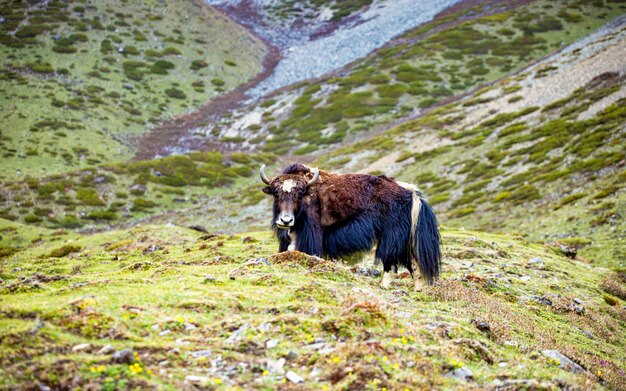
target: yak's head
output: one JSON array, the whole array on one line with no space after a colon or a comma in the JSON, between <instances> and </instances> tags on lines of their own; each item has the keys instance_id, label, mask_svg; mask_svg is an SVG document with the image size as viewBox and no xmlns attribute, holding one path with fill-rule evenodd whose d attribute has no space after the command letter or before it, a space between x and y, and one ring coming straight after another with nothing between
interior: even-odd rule
<instances>
[{"instance_id":1,"label":"yak's head","mask_svg":"<svg viewBox=\"0 0 626 391\"><path fill-rule=\"evenodd\" d=\"M278 176L270 180L265 173L265 165L261 165L260 174L261 180L269 186L262 189L264 193L274 196L274 209L275 225L281 229L287 229L293 226L297 215L300 210L302 198L306 192L309 186L313 185L319 178L319 170L316 168L312 170L313 176L310 180L304 173L284 174Z\"/></svg>"}]
</instances>

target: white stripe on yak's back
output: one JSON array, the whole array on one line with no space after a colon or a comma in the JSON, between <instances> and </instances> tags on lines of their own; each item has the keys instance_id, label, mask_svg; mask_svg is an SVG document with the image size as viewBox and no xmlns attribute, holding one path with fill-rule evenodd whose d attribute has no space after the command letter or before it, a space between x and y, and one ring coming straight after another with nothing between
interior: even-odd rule
<instances>
[{"instance_id":1,"label":"white stripe on yak's back","mask_svg":"<svg viewBox=\"0 0 626 391\"><path fill-rule=\"evenodd\" d=\"M282 190L288 193L290 193L295 186L296 186L296 182L295 181L291 179L288 179L284 181L282 186Z\"/></svg>"},{"instance_id":2,"label":"white stripe on yak's back","mask_svg":"<svg viewBox=\"0 0 626 391\"><path fill-rule=\"evenodd\" d=\"M411 220L410 241L415 246L413 255L411 253L411 267L413 271L412 275L414 282L414 287L415 291L420 291L422 286L421 277L422 272L419 267L418 250L418 242L415 237L422 203L420 197L421 193L418 187L412 184L406 183L407 182L396 181L397 184L402 187L413 192L412 197Z\"/></svg>"},{"instance_id":3,"label":"white stripe on yak's back","mask_svg":"<svg viewBox=\"0 0 626 391\"><path fill-rule=\"evenodd\" d=\"M416 185L396 180L395 182L400 186L408 190L416 192L420 192L419 188Z\"/></svg>"}]
</instances>

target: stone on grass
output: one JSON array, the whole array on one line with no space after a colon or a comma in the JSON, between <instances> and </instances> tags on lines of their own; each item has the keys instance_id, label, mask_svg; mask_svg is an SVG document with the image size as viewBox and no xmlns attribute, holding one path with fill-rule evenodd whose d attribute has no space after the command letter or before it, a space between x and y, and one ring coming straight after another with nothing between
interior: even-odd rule
<instances>
[{"instance_id":1,"label":"stone on grass","mask_svg":"<svg viewBox=\"0 0 626 391\"><path fill-rule=\"evenodd\" d=\"M556 350L545 350L541 352L545 356L559 362L559 367L574 373L582 373L586 371L580 365L558 351Z\"/></svg>"},{"instance_id":2,"label":"stone on grass","mask_svg":"<svg viewBox=\"0 0 626 391\"><path fill-rule=\"evenodd\" d=\"M463 381L472 380L473 378L473 373L468 368L462 367L463 368L458 368L451 371L446 374L445 377L452 378L459 380L465 380Z\"/></svg>"},{"instance_id":3,"label":"stone on grass","mask_svg":"<svg viewBox=\"0 0 626 391\"><path fill-rule=\"evenodd\" d=\"M187 376L186 376L185 380L191 383L197 384L201 384L208 383L211 379L210 377L204 376L193 375L189 375Z\"/></svg>"},{"instance_id":4,"label":"stone on grass","mask_svg":"<svg viewBox=\"0 0 626 391\"><path fill-rule=\"evenodd\" d=\"M281 358L277 360L273 360L269 359L267 362L267 370L272 373L277 373L281 374L284 373L284 368L283 368L286 361L286 359L285 358Z\"/></svg>"},{"instance_id":5,"label":"stone on grass","mask_svg":"<svg viewBox=\"0 0 626 391\"><path fill-rule=\"evenodd\" d=\"M87 343L82 343L84 344L79 344L72 347L72 351L75 352L83 351L89 349L91 346L91 344Z\"/></svg>"},{"instance_id":6,"label":"stone on grass","mask_svg":"<svg viewBox=\"0 0 626 391\"><path fill-rule=\"evenodd\" d=\"M132 350L128 349L124 349L114 353L111 357L111 361L114 363L121 364L130 364L134 362L134 359Z\"/></svg>"},{"instance_id":7,"label":"stone on grass","mask_svg":"<svg viewBox=\"0 0 626 391\"><path fill-rule=\"evenodd\" d=\"M297 384L300 383L304 382L304 380L301 376L290 370L286 374L286 378L293 383Z\"/></svg>"},{"instance_id":8,"label":"stone on grass","mask_svg":"<svg viewBox=\"0 0 626 391\"><path fill-rule=\"evenodd\" d=\"M212 356L210 355L212 354L211 350L199 350L201 351L196 351L191 353L191 356L195 358L206 357Z\"/></svg>"},{"instance_id":9,"label":"stone on grass","mask_svg":"<svg viewBox=\"0 0 626 391\"><path fill-rule=\"evenodd\" d=\"M104 345L98 352L98 354L104 355L105 354L110 354L114 352L116 350L110 345Z\"/></svg>"}]
</instances>

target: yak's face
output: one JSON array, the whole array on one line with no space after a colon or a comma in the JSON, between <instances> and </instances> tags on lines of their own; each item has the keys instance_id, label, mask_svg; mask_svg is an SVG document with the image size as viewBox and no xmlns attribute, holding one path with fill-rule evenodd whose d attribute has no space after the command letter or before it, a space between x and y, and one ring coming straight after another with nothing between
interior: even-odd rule
<instances>
[{"instance_id":1,"label":"yak's face","mask_svg":"<svg viewBox=\"0 0 626 391\"><path fill-rule=\"evenodd\" d=\"M274 199L274 207L275 225L281 229L288 229L294 226L297 214L299 213L302 203L302 197L306 194L308 187L315 183L318 179L320 171L316 169L312 170L313 176L312 180L304 175L284 174L277 177L271 180L266 176L264 171L265 165L263 165L260 172L261 178L268 186L262 189L266 194L273 195Z\"/></svg>"},{"instance_id":2,"label":"yak's face","mask_svg":"<svg viewBox=\"0 0 626 391\"><path fill-rule=\"evenodd\" d=\"M264 188L263 192L274 196L274 209L276 212L276 218L275 223L278 228L287 229L293 226L295 222L295 218L300 209L302 197L306 193L308 181L305 178L294 175L281 175L271 181L270 185Z\"/></svg>"}]
</instances>

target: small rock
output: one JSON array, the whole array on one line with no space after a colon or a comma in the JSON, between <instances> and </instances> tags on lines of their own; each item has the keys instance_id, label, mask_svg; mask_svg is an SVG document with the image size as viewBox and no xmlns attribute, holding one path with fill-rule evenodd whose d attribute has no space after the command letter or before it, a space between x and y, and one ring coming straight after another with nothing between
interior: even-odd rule
<instances>
[{"instance_id":1,"label":"small rock","mask_svg":"<svg viewBox=\"0 0 626 391\"><path fill-rule=\"evenodd\" d=\"M297 384L299 383L303 383L304 381L304 379L293 371L288 371L286 374L286 378L293 383Z\"/></svg>"},{"instance_id":2,"label":"small rock","mask_svg":"<svg viewBox=\"0 0 626 391\"><path fill-rule=\"evenodd\" d=\"M402 311L401 311L394 313L394 315L395 317L408 319L412 317L414 315L410 312Z\"/></svg>"},{"instance_id":3,"label":"small rock","mask_svg":"<svg viewBox=\"0 0 626 391\"><path fill-rule=\"evenodd\" d=\"M22 271L22 268L18 267L14 268L13 267L12 272L17 272Z\"/></svg>"},{"instance_id":4,"label":"small rock","mask_svg":"<svg viewBox=\"0 0 626 391\"><path fill-rule=\"evenodd\" d=\"M571 259L575 259L577 255L577 250L576 248L563 245L560 245L560 248L563 252L565 256Z\"/></svg>"},{"instance_id":5,"label":"small rock","mask_svg":"<svg viewBox=\"0 0 626 391\"><path fill-rule=\"evenodd\" d=\"M29 331L30 334L33 335L37 334L41 328L42 328L46 325L45 324L44 322L39 322L33 326Z\"/></svg>"},{"instance_id":6,"label":"small rock","mask_svg":"<svg viewBox=\"0 0 626 391\"><path fill-rule=\"evenodd\" d=\"M278 344L278 340L274 339L271 339L266 342L266 348L270 349L276 347Z\"/></svg>"},{"instance_id":7,"label":"small rock","mask_svg":"<svg viewBox=\"0 0 626 391\"><path fill-rule=\"evenodd\" d=\"M528 264L533 265L540 265L544 264L544 262L541 258L537 257L532 257L528 262Z\"/></svg>"},{"instance_id":8,"label":"small rock","mask_svg":"<svg viewBox=\"0 0 626 391\"><path fill-rule=\"evenodd\" d=\"M541 352L543 355L556 361L560 362L559 366L561 369L565 369L571 372L576 373L582 373L586 371L580 365L558 351L556 350L545 350Z\"/></svg>"},{"instance_id":9,"label":"small rock","mask_svg":"<svg viewBox=\"0 0 626 391\"><path fill-rule=\"evenodd\" d=\"M142 252L144 255L147 254L164 249L161 246L154 244L145 248Z\"/></svg>"},{"instance_id":10,"label":"small rock","mask_svg":"<svg viewBox=\"0 0 626 391\"><path fill-rule=\"evenodd\" d=\"M258 329L264 332L269 332L271 329L271 323L267 322L263 323L258 326Z\"/></svg>"},{"instance_id":11,"label":"small rock","mask_svg":"<svg viewBox=\"0 0 626 391\"><path fill-rule=\"evenodd\" d=\"M139 193L144 193L147 189L148 188L144 185L140 184L134 184L134 185L130 187L130 189L132 192ZM128 84L128 85L132 90L132 85Z\"/></svg>"},{"instance_id":12,"label":"small rock","mask_svg":"<svg viewBox=\"0 0 626 391\"><path fill-rule=\"evenodd\" d=\"M228 343L234 343L240 339L245 331L246 330L250 327L249 325L245 324L238 329L232 332L232 333L226 341Z\"/></svg>"},{"instance_id":13,"label":"small rock","mask_svg":"<svg viewBox=\"0 0 626 391\"><path fill-rule=\"evenodd\" d=\"M527 275L525 275L519 278L520 281L524 281L525 282L530 280L531 278L531 276Z\"/></svg>"},{"instance_id":14,"label":"small rock","mask_svg":"<svg viewBox=\"0 0 626 391\"><path fill-rule=\"evenodd\" d=\"M352 272L357 275L361 275L362 276L375 278L380 276L381 274L380 270L370 268L362 267L356 267L352 269Z\"/></svg>"},{"instance_id":15,"label":"small rock","mask_svg":"<svg viewBox=\"0 0 626 391\"><path fill-rule=\"evenodd\" d=\"M320 343L315 343L303 346L307 349L318 350L324 347L325 343L326 342L318 342Z\"/></svg>"},{"instance_id":16,"label":"small rock","mask_svg":"<svg viewBox=\"0 0 626 391\"><path fill-rule=\"evenodd\" d=\"M531 298L541 304L543 304L547 306L552 306L552 301L544 296L535 296Z\"/></svg>"},{"instance_id":17,"label":"small rock","mask_svg":"<svg viewBox=\"0 0 626 391\"><path fill-rule=\"evenodd\" d=\"M476 325L477 329L483 332L490 332L490 325L488 322L484 321L474 321L471 323L474 323Z\"/></svg>"},{"instance_id":18,"label":"small rock","mask_svg":"<svg viewBox=\"0 0 626 391\"><path fill-rule=\"evenodd\" d=\"M581 304L581 305L583 304L582 300L581 300L577 298L573 298L573 301L577 304Z\"/></svg>"},{"instance_id":19,"label":"small rock","mask_svg":"<svg viewBox=\"0 0 626 391\"><path fill-rule=\"evenodd\" d=\"M103 355L110 354L114 352L116 350L110 345L104 345L98 352L98 354Z\"/></svg>"},{"instance_id":20,"label":"small rock","mask_svg":"<svg viewBox=\"0 0 626 391\"><path fill-rule=\"evenodd\" d=\"M278 360L273 360L269 359L267 362L267 370L272 373L277 373L281 374L284 373L284 368L283 368L286 361L286 359L285 358L281 358Z\"/></svg>"},{"instance_id":21,"label":"small rock","mask_svg":"<svg viewBox=\"0 0 626 391\"><path fill-rule=\"evenodd\" d=\"M209 233L208 232L203 226L197 225L193 225L189 226L190 229L195 230L199 232L205 233Z\"/></svg>"},{"instance_id":22,"label":"small rock","mask_svg":"<svg viewBox=\"0 0 626 391\"><path fill-rule=\"evenodd\" d=\"M123 88L130 90L133 90L133 88L132 84L128 83L125 83L123 86Z\"/></svg>"},{"instance_id":23,"label":"small rock","mask_svg":"<svg viewBox=\"0 0 626 391\"><path fill-rule=\"evenodd\" d=\"M185 325L185 331L191 331L196 329L198 328L194 325L189 323Z\"/></svg>"},{"instance_id":24,"label":"small rock","mask_svg":"<svg viewBox=\"0 0 626 391\"><path fill-rule=\"evenodd\" d=\"M172 331L168 329L164 330L159 333L159 336L165 336L171 333Z\"/></svg>"},{"instance_id":25,"label":"small rock","mask_svg":"<svg viewBox=\"0 0 626 391\"><path fill-rule=\"evenodd\" d=\"M286 357L286 358L290 360L294 360L298 358L299 356L299 354L293 351L289 351Z\"/></svg>"},{"instance_id":26,"label":"small rock","mask_svg":"<svg viewBox=\"0 0 626 391\"><path fill-rule=\"evenodd\" d=\"M212 283L216 281L215 277L214 277L210 275L206 275L204 279L204 283Z\"/></svg>"},{"instance_id":27,"label":"small rock","mask_svg":"<svg viewBox=\"0 0 626 391\"><path fill-rule=\"evenodd\" d=\"M210 377L193 375L189 375L187 376L186 376L185 380L191 383L198 384L208 383L211 379Z\"/></svg>"},{"instance_id":28,"label":"small rock","mask_svg":"<svg viewBox=\"0 0 626 391\"><path fill-rule=\"evenodd\" d=\"M89 349L91 346L91 344L87 343L82 343L84 344L79 344L72 347L72 351L75 352L77 352Z\"/></svg>"},{"instance_id":29,"label":"small rock","mask_svg":"<svg viewBox=\"0 0 626 391\"><path fill-rule=\"evenodd\" d=\"M585 310L585 308L583 306L579 305L573 305L574 310L577 314L581 315L584 314Z\"/></svg>"},{"instance_id":30,"label":"small rock","mask_svg":"<svg viewBox=\"0 0 626 391\"><path fill-rule=\"evenodd\" d=\"M164 360L162 361L161 361L157 364L160 366L165 366L169 364L169 360Z\"/></svg>"},{"instance_id":31,"label":"small rock","mask_svg":"<svg viewBox=\"0 0 626 391\"><path fill-rule=\"evenodd\" d=\"M199 350L201 351L196 351L191 353L191 356L195 358L206 357L210 357L212 354L211 350Z\"/></svg>"},{"instance_id":32,"label":"small rock","mask_svg":"<svg viewBox=\"0 0 626 391\"><path fill-rule=\"evenodd\" d=\"M124 364L129 364L134 362L134 359L132 350L128 349L124 349L116 352L111 356L111 360L113 363Z\"/></svg>"},{"instance_id":33,"label":"small rock","mask_svg":"<svg viewBox=\"0 0 626 391\"><path fill-rule=\"evenodd\" d=\"M39 383L37 385L38 390L41 391L51 391L51 388L49 386Z\"/></svg>"},{"instance_id":34,"label":"small rock","mask_svg":"<svg viewBox=\"0 0 626 391\"><path fill-rule=\"evenodd\" d=\"M463 368L458 368L451 371L446 374L445 377L452 378L459 380L465 380L465 381L474 379L473 378L473 373L467 368L461 367Z\"/></svg>"}]
</instances>

